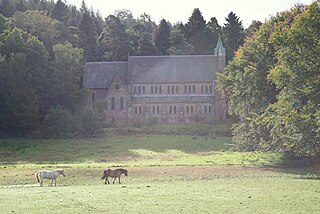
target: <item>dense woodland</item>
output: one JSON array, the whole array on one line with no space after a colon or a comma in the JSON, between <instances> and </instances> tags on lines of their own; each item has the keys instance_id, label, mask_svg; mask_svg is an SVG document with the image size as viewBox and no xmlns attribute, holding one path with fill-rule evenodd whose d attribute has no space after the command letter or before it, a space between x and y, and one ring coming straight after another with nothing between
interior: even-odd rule
<instances>
[{"instance_id":1,"label":"dense woodland","mask_svg":"<svg viewBox=\"0 0 320 214\"><path fill-rule=\"evenodd\" d=\"M101 120L101 107L85 107L85 93L81 87L84 61L125 61L129 55L171 55L194 54L212 54L220 34L227 49L228 66L226 73L219 77L220 89L225 91L228 96L229 113L237 122L233 129L234 138L239 148L247 150L274 150L289 154L304 156L319 156L320 150L319 73L319 32L320 20L319 9L315 3L307 7L299 5L291 10L278 14L265 23L255 21L245 30L240 19L233 11L226 15L225 23L220 24L214 16L209 20L204 20L200 10L196 8L191 13L187 23L172 23L164 19L157 23L152 20L152 16L145 14L135 18L129 10L120 10L107 17L102 17L99 12L88 8L85 2L78 8L60 0L0 0L0 136L32 136L65 137L88 136L95 134L101 126L110 126Z\"/></svg>"},{"instance_id":2,"label":"dense woodland","mask_svg":"<svg viewBox=\"0 0 320 214\"><path fill-rule=\"evenodd\" d=\"M309 157L319 160L320 156L320 26L320 7L315 2L308 6L298 5L290 10L278 14L262 25L254 35L246 40L245 44L237 51L236 55L227 67L227 71L219 77L219 84L221 89L225 90L228 96L229 113L239 119L233 128L234 140L240 149L251 150L278 151L288 157L296 158Z\"/></svg>"},{"instance_id":3,"label":"dense woodland","mask_svg":"<svg viewBox=\"0 0 320 214\"><path fill-rule=\"evenodd\" d=\"M150 15L144 14L137 18L133 17L131 11L125 10L120 10L104 18L97 12L87 8L84 0L80 9L63 1L35 0L0 0L0 64L1 68L0 77L0 133L15 135L31 134L36 130L51 135L62 136L65 131L57 133L57 130L67 130L68 136L76 136L93 132L102 124L95 122L99 116L99 110L84 108L84 92L81 88L82 82L83 66L85 61L122 61L127 60L128 55L212 54L217 41L219 34L224 35L231 54L244 42L245 32L238 16L231 12L226 19L225 27L221 27L213 16L208 22L202 17L200 9L194 9L187 23L179 23L173 24L163 18L158 25L152 19ZM91 118L91 124L83 123L87 118ZM253 25L249 33L258 25Z\"/></svg>"}]
</instances>

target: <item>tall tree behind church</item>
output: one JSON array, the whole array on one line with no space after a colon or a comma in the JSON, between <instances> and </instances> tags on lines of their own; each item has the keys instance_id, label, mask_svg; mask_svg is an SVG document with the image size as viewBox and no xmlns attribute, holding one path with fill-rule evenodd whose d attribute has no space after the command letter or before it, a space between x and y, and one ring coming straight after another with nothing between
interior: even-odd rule
<instances>
[{"instance_id":1,"label":"tall tree behind church","mask_svg":"<svg viewBox=\"0 0 320 214\"><path fill-rule=\"evenodd\" d=\"M67 24L68 20L69 13L67 5L60 0L58 0L54 6L52 11L51 12L50 16L54 19L55 19L65 24Z\"/></svg>"},{"instance_id":2,"label":"tall tree behind church","mask_svg":"<svg viewBox=\"0 0 320 214\"><path fill-rule=\"evenodd\" d=\"M162 54L163 55L168 55L167 50L168 48L169 50L170 44L169 38L170 36L170 28L166 20L164 19L163 18L160 22L159 29L156 35L155 44L158 49Z\"/></svg>"},{"instance_id":3,"label":"tall tree behind church","mask_svg":"<svg viewBox=\"0 0 320 214\"><path fill-rule=\"evenodd\" d=\"M244 29L242 23L242 21L240 21L238 16L236 16L236 14L232 12L230 12L227 18L225 18L227 22L224 24L223 31L223 35L224 41L226 45L227 51L227 61L229 61L232 59L234 55L236 50L244 43L245 34L244 33Z\"/></svg>"},{"instance_id":4,"label":"tall tree behind church","mask_svg":"<svg viewBox=\"0 0 320 214\"><path fill-rule=\"evenodd\" d=\"M97 29L93 19L92 18L89 10L88 10L86 5L84 1L83 0L81 9L82 15L81 21L79 25L81 47L84 49L84 54L86 62L87 61L96 61L97 59L97 37L98 37L97 33Z\"/></svg>"},{"instance_id":5,"label":"tall tree behind church","mask_svg":"<svg viewBox=\"0 0 320 214\"><path fill-rule=\"evenodd\" d=\"M192 14L187 23L185 26L185 31L188 42L194 46L194 54L208 54L213 53L213 50L210 50L210 42L208 39L208 32L209 32L207 27L206 22L203 17L200 10L197 8L193 10Z\"/></svg>"},{"instance_id":6,"label":"tall tree behind church","mask_svg":"<svg viewBox=\"0 0 320 214\"><path fill-rule=\"evenodd\" d=\"M98 40L99 46L99 55L103 57L104 60L111 61L118 61L123 60L127 57L129 48L128 34L125 30L125 26L121 22L121 21L118 17L113 15L109 15L106 20L106 23L105 27Z\"/></svg>"}]
</instances>

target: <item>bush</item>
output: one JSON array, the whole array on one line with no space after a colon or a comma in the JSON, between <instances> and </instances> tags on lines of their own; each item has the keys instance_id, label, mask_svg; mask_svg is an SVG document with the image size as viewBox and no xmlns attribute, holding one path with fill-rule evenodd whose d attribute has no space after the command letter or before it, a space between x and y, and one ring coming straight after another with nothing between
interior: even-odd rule
<instances>
[{"instance_id":1,"label":"bush","mask_svg":"<svg viewBox=\"0 0 320 214\"><path fill-rule=\"evenodd\" d=\"M46 136L55 138L62 137L62 138L69 137L73 137L77 135L77 133L81 128L81 122L78 117L73 114L66 109L62 107L59 106L55 108L51 108L48 113L45 117L43 125L44 125L44 131Z\"/></svg>"},{"instance_id":2,"label":"bush","mask_svg":"<svg viewBox=\"0 0 320 214\"><path fill-rule=\"evenodd\" d=\"M82 125L81 128L81 135L84 136L88 137L89 136L93 136L97 134L100 130L102 128L101 117L101 116L98 111L97 111L92 108L89 107L80 112L80 117Z\"/></svg>"},{"instance_id":3,"label":"bush","mask_svg":"<svg viewBox=\"0 0 320 214\"><path fill-rule=\"evenodd\" d=\"M43 125L44 127L44 133L46 137L57 138L66 138L79 137L83 136L85 137L94 136L100 131L102 126L101 121L101 115L96 111L92 108L86 108L79 112L71 112L66 109L62 107L58 106L58 107L50 109L48 114L45 117Z\"/></svg>"}]
</instances>

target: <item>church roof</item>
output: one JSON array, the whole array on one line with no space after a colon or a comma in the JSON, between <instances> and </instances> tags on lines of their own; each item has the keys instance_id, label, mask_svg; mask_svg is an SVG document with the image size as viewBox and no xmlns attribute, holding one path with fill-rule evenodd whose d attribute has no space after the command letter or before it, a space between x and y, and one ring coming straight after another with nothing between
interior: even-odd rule
<instances>
[{"instance_id":1,"label":"church roof","mask_svg":"<svg viewBox=\"0 0 320 214\"><path fill-rule=\"evenodd\" d=\"M183 56L179 55L180 56L133 56L129 57L128 64L128 70L130 77L129 83L172 83L195 82L212 82L215 80L216 64L217 61L216 56L210 55L187 55Z\"/></svg>"},{"instance_id":2,"label":"church roof","mask_svg":"<svg viewBox=\"0 0 320 214\"><path fill-rule=\"evenodd\" d=\"M83 84L84 88L108 88L116 74L126 83L135 83L139 84L148 83L187 83L214 82L217 68L217 56L213 55L180 55L178 56L129 56L128 62L88 62L85 64L85 68Z\"/></svg>"},{"instance_id":3,"label":"church roof","mask_svg":"<svg viewBox=\"0 0 320 214\"><path fill-rule=\"evenodd\" d=\"M86 62L83 83L84 88L108 88L110 85L116 74L126 83L127 83L127 73L128 63L126 62Z\"/></svg>"}]
</instances>

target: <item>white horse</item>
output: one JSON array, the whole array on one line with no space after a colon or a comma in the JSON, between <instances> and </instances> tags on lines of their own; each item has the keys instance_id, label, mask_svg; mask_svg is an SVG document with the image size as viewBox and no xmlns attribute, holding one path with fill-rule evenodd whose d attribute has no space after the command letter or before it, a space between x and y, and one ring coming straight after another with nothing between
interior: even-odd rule
<instances>
[{"instance_id":1,"label":"white horse","mask_svg":"<svg viewBox=\"0 0 320 214\"><path fill-rule=\"evenodd\" d=\"M49 186L52 186L54 180L55 185L56 187L56 179L60 174L64 176L65 178L64 170L55 170L51 171L43 170L41 171L37 171L35 174L36 180L37 178L38 183L40 183L40 187L43 187L43 180L46 179L51 179L51 185Z\"/></svg>"}]
</instances>

